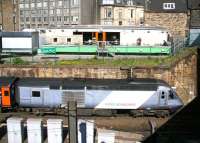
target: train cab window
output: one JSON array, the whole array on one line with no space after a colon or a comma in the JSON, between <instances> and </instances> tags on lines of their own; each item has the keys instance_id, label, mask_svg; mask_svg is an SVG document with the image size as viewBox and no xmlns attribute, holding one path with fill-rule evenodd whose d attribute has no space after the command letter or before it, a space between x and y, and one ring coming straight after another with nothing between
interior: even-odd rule
<instances>
[{"instance_id":1,"label":"train cab window","mask_svg":"<svg viewBox=\"0 0 200 143\"><path fill-rule=\"evenodd\" d=\"M32 91L32 97L40 97L40 91Z\"/></svg>"},{"instance_id":2,"label":"train cab window","mask_svg":"<svg viewBox=\"0 0 200 143\"><path fill-rule=\"evenodd\" d=\"M170 89L169 94L169 99L174 99L174 95L172 91Z\"/></svg>"},{"instance_id":3,"label":"train cab window","mask_svg":"<svg viewBox=\"0 0 200 143\"><path fill-rule=\"evenodd\" d=\"M4 91L4 96L9 96L9 92L8 91Z\"/></svg>"}]
</instances>

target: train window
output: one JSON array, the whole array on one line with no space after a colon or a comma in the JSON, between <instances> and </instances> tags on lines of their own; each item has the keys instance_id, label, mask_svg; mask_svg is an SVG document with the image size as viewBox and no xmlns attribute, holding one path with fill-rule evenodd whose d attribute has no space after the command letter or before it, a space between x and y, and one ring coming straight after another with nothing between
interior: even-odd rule
<instances>
[{"instance_id":1,"label":"train window","mask_svg":"<svg viewBox=\"0 0 200 143\"><path fill-rule=\"evenodd\" d=\"M9 96L9 92L8 91L4 91L4 96Z\"/></svg>"},{"instance_id":2,"label":"train window","mask_svg":"<svg viewBox=\"0 0 200 143\"><path fill-rule=\"evenodd\" d=\"M57 38L53 38L53 42L57 42L58 41Z\"/></svg>"},{"instance_id":3,"label":"train window","mask_svg":"<svg viewBox=\"0 0 200 143\"><path fill-rule=\"evenodd\" d=\"M169 99L174 99L174 95L172 91L170 89L169 94Z\"/></svg>"},{"instance_id":4,"label":"train window","mask_svg":"<svg viewBox=\"0 0 200 143\"><path fill-rule=\"evenodd\" d=\"M40 91L32 91L32 97L40 97Z\"/></svg>"}]
</instances>

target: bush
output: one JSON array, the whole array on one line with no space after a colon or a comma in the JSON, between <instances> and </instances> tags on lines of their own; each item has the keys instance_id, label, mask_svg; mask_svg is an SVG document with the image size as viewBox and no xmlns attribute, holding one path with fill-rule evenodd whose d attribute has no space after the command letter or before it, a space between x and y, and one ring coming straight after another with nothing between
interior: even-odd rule
<instances>
[{"instance_id":1,"label":"bush","mask_svg":"<svg viewBox=\"0 0 200 143\"><path fill-rule=\"evenodd\" d=\"M16 65L20 65L29 64L27 63L29 62L25 61L19 57L15 57L14 59L13 57L12 63Z\"/></svg>"}]
</instances>

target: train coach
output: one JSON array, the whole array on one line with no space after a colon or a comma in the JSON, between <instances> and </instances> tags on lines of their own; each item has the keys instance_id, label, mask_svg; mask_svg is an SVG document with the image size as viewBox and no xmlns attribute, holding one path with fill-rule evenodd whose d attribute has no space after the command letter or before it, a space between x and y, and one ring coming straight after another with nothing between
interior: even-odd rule
<instances>
[{"instance_id":1,"label":"train coach","mask_svg":"<svg viewBox=\"0 0 200 143\"><path fill-rule=\"evenodd\" d=\"M182 101L177 95L175 91L165 82L161 80L151 79L135 79L131 80L115 79L79 79L37 78L22 78L18 80L9 80L12 83L6 82L7 90L2 85L1 90L1 109L8 108L18 108L37 109L41 108L52 109L60 109L67 108L67 103L70 101L77 101L78 108L83 109L95 109L96 111L100 110L107 110L121 112L127 111L129 113L133 114L138 113L135 111L150 111L154 113L162 111L167 114L171 113L175 111L183 105ZM5 99L10 100L9 104L5 104ZM3 79L5 83L6 78L2 78Z\"/></svg>"}]
</instances>

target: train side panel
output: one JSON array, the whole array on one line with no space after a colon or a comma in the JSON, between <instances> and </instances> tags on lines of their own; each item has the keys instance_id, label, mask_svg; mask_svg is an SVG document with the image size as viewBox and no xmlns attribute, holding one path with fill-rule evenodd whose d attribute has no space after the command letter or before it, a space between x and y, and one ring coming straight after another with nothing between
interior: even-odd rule
<instances>
[{"instance_id":1,"label":"train side panel","mask_svg":"<svg viewBox=\"0 0 200 143\"><path fill-rule=\"evenodd\" d=\"M158 100L156 95L156 91L115 91L109 90L111 91L99 90L87 90L86 95L86 99L85 101L86 107L100 109L141 109L146 108L150 106L151 107L158 106ZM151 101L153 102L148 102Z\"/></svg>"}]
</instances>

